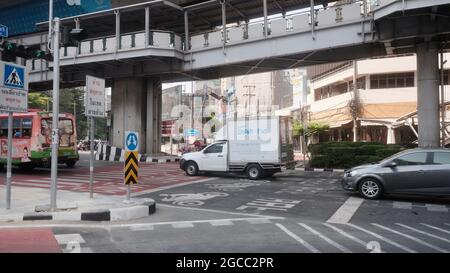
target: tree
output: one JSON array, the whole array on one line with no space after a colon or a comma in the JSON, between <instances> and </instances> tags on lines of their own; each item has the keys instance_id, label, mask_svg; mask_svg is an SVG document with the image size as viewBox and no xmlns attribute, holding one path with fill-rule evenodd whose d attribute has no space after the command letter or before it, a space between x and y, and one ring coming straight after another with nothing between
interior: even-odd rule
<instances>
[{"instance_id":1,"label":"tree","mask_svg":"<svg viewBox=\"0 0 450 273\"><path fill-rule=\"evenodd\" d=\"M31 109L45 110L47 109L47 105L50 104L51 99L50 96L49 96L42 92L35 92L33 93L29 93L28 96L28 107Z\"/></svg>"},{"instance_id":2,"label":"tree","mask_svg":"<svg viewBox=\"0 0 450 273\"><path fill-rule=\"evenodd\" d=\"M307 129L305 133L306 136L313 136L329 130L330 129L329 125L323 123L317 122L312 122L308 124ZM303 135L303 124L298 120L294 120L293 125L293 136L296 137Z\"/></svg>"}]
</instances>

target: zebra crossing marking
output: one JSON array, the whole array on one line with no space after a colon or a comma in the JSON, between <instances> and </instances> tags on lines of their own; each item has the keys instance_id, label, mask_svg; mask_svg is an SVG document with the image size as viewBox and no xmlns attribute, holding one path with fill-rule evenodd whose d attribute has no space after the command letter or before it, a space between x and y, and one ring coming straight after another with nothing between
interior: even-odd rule
<instances>
[{"instance_id":1,"label":"zebra crossing marking","mask_svg":"<svg viewBox=\"0 0 450 273\"><path fill-rule=\"evenodd\" d=\"M450 240L447 239L440 236L439 236L425 232L421 230L399 223L397 223L395 224L405 228L421 234L431 237L436 239L441 240L445 242L450 243Z\"/></svg>"},{"instance_id":2,"label":"zebra crossing marking","mask_svg":"<svg viewBox=\"0 0 450 273\"><path fill-rule=\"evenodd\" d=\"M376 238L394 246L403 250L410 253L416 253L418 252L407 247L397 243L383 236L376 233L363 228L353 224L349 223L345 224L355 229L357 229L370 235Z\"/></svg>"},{"instance_id":3,"label":"zebra crossing marking","mask_svg":"<svg viewBox=\"0 0 450 273\"><path fill-rule=\"evenodd\" d=\"M418 243L433 249L440 252L446 253L447 251L441 248L428 243L422 240L410 235L405 234L395 230L389 228L375 223L373 223L371 224L382 229L389 231L393 233L404 237L414 241Z\"/></svg>"},{"instance_id":4,"label":"zebra crossing marking","mask_svg":"<svg viewBox=\"0 0 450 273\"><path fill-rule=\"evenodd\" d=\"M322 253L319 250L307 242L291 231L286 228L286 227L279 223L276 223L277 228L278 227L288 235L294 239L305 247L310 251L314 253Z\"/></svg>"},{"instance_id":5,"label":"zebra crossing marking","mask_svg":"<svg viewBox=\"0 0 450 273\"><path fill-rule=\"evenodd\" d=\"M423 223L420 224L436 230L440 231L444 233L450 234L450 231L443 229L430 225Z\"/></svg>"},{"instance_id":6,"label":"zebra crossing marking","mask_svg":"<svg viewBox=\"0 0 450 273\"><path fill-rule=\"evenodd\" d=\"M322 224L332 229L342 235L348 238L365 247L367 246L367 243L346 232L341 229L338 228L328 223L324 223Z\"/></svg>"},{"instance_id":7,"label":"zebra crossing marking","mask_svg":"<svg viewBox=\"0 0 450 273\"><path fill-rule=\"evenodd\" d=\"M353 252L349 250L343 246L336 242L307 225L303 223L298 223L298 225L299 225L306 229L315 235L319 237L330 244L331 245L335 247L341 251L345 253L351 253Z\"/></svg>"}]
</instances>

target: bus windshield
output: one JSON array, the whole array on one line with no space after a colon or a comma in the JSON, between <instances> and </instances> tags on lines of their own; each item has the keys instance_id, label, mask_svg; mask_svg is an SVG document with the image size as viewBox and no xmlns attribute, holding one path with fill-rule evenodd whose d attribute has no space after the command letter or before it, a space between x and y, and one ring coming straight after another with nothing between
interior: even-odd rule
<instances>
[{"instance_id":1,"label":"bus windshield","mask_svg":"<svg viewBox=\"0 0 450 273\"><path fill-rule=\"evenodd\" d=\"M73 125L73 121L70 119L64 119L60 118L59 121L59 129L60 145L63 146L69 146L70 144L70 136L74 134ZM41 130L42 135L46 136L50 138L51 137L52 123L52 119L50 118L46 118L41 120Z\"/></svg>"}]
</instances>

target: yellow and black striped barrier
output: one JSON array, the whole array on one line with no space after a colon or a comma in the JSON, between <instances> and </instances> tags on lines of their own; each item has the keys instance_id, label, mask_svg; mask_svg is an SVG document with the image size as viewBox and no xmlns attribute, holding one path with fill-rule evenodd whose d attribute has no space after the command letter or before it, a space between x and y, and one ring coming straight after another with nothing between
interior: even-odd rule
<instances>
[{"instance_id":1,"label":"yellow and black striped barrier","mask_svg":"<svg viewBox=\"0 0 450 273\"><path fill-rule=\"evenodd\" d=\"M126 151L125 154L125 160L124 179L124 183L125 185L138 184L138 173L139 169L138 158L138 151Z\"/></svg>"}]
</instances>

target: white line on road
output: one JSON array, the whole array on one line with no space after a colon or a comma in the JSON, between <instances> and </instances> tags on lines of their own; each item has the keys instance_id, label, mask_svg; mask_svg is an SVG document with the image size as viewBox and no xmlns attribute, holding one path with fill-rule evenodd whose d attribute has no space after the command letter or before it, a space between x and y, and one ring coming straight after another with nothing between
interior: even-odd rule
<instances>
[{"instance_id":1,"label":"white line on road","mask_svg":"<svg viewBox=\"0 0 450 273\"><path fill-rule=\"evenodd\" d=\"M340 234L352 240L365 247L367 246L367 243L359 239L348 233L344 231L343 230L331 225L332 224L326 223L324 223L322 224L334 230Z\"/></svg>"},{"instance_id":2,"label":"white line on road","mask_svg":"<svg viewBox=\"0 0 450 273\"><path fill-rule=\"evenodd\" d=\"M449 211L447 207L444 205L428 204L426 204L427 210L437 212L447 212Z\"/></svg>"},{"instance_id":3,"label":"white line on road","mask_svg":"<svg viewBox=\"0 0 450 273\"><path fill-rule=\"evenodd\" d=\"M70 242L76 242L80 244L85 242L81 235L77 233L78 234L62 234L54 235L54 236L58 242L59 245L64 245L69 243Z\"/></svg>"},{"instance_id":4,"label":"white line on road","mask_svg":"<svg viewBox=\"0 0 450 273\"><path fill-rule=\"evenodd\" d=\"M335 247L341 251L345 253L352 253L352 252L343 246L336 242L324 235L319 232L311 227L303 223L298 223L298 224L309 231L322 239L327 242L331 245Z\"/></svg>"},{"instance_id":5,"label":"white line on road","mask_svg":"<svg viewBox=\"0 0 450 273\"><path fill-rule=\"evenodd\" d=\"M398 225L405 228L416 232L433 238L444 241L445 242L450 243L450 240L447 239L433 234L431 234L422 230L417 229L400 223L395 223Z\"/></svg>"},{"instance_id":6,"label":"white line on road","mask_svg":"<svg viewBox=\"0 0 450 273\"><path fill-rule=\"evenodd\" d=\"M277 219L282 220L280 219L285 219L285 217L273 216L257 214L243 213L225 211L221 210L205 209L201 208L185 207L171 205L165 204L159 204L158 202L157 206L160 207L166 207L180 209L209 212L217 213L221 213L234 215L249 216L261 218L273 219Z\"/></svg>"},{"instance_id":7,"label":"white line on road","mask_svg":"<svg viewBox=\"0 0 450 273\"><path fill-rule=\"evenodd\" d=\"M418 243L433 249L440 252L447 253L448 251L423 241L423 240L417 238L400 232L389 228L375 223L373 223L371 224L382 229L389 231L393 233L404 237L414 241Z\"/></svg>"},{"instance_id":8,"label":"white line on road","mask_svg":"<svg viewBox=\"0 0 450 273\"><path fill-rule=\"evenodd\" d=\"M415 251L407 247L397 243L385 237L371 231L365 229L356 225L349 223L347 223L347 225L354 228L364 232L380 240L382 240L389 244L390 244L407 252L412 253L417 253L417 251Z\"/></svg>"},{"instance_id":9,"label":"white line on road","mask_svg":"<svg viewBox=\"0 0 450 273\"><path fill-rule=\"evenodd\" d=\"M356 212L361 205L363 203L364 199L355 197L349 197L341 207L326 221L329 223L335 223L344 224L349 222L352 217Z\"/></svg>"},{"instance_id":10,"label":"white line on road","mask_svg":"<svg viewBox=\"0 0 450 273\"><path fill-rule=\"evenodd\" d=\"M169 189L183 186L192 184L205 182L219 179L215 177L212 178L209 178L200 180L187 182L176 184L149 190L143 191L136 193L130 195L133 197L135 197L150 193L161 191Z\"/></svg>"},{"instance_id":11,"label":"white line on road","mask_svg":"<svg viewBox=\"0 0 450 273\"><path fill-rule=\"evenodd\" d=\"M398 209L412 209L412 203L408 202L404 202L394 201L393 204L393 208Z\"/></svg>"},{"instance_id":12,"label":"white line on road","mask_svg":"<svg viewBox=\"0 0 450 273\"><path fill-rule=\"evenodd\" d=\"M320 251L298 236L292 232L282 225L278 223L275 225L278 227L287 234L305 247L310 251L314 253L320 253Z\"/></svg>"},{"instance_id":13,"label":"white line on road","mask_svg":"<svg viewBox=\"0 0 450 273\"><path fill-rule=\"evenodd\" d=\"M210 224L213 226L222 226L233 225L233 222L228 220L219 220L215 221L211 221Z\"/></svg>"},{"instance_id":14,"label":"white line on road","mask_svg":"<svg viewBox=\"0 0 450 273\"><path fill-rule=\"evenodd\" d=\"M194 226L192 222L187 222L185 223L175 223L171 224L173 228L193 228Z\"/></svg>"},{"instance_id":15,"label":"white line on road","mask_svg":"<svg viewBox=\"0 0 450 273\"><path fill-rule=\"evenodd\" d=\"M420 224L436 230L440 231L444 233L450 234L450 231L440 228L430 225L423 223Z\"/></svg>"}]
</instances>

